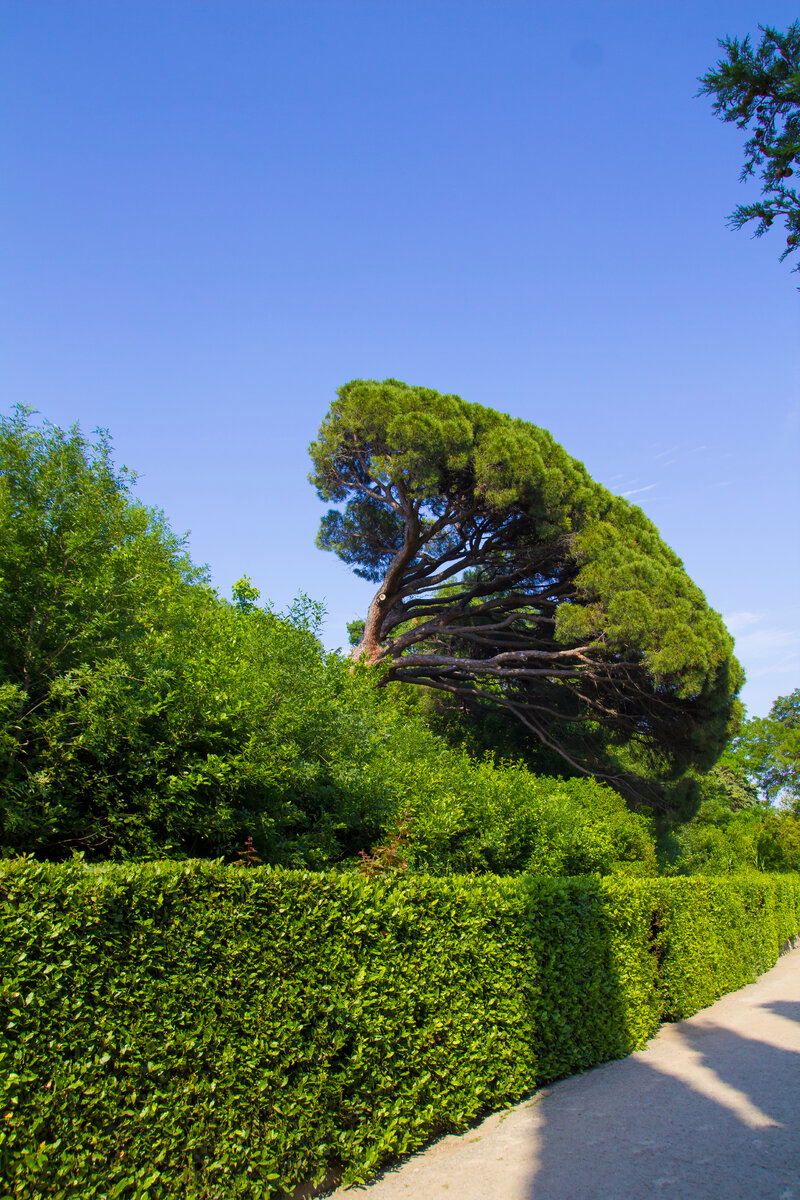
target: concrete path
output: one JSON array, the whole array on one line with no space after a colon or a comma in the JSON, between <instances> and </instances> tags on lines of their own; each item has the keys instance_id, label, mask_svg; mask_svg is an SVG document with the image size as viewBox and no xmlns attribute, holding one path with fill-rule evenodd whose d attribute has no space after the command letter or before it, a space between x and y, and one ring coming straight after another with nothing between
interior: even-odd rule
<instances>
[{"instance_id":1,"label":"concrete path","mask_svg":"<svg viewBox=\"0 0 800 1200\"><path fill-rule=\"evenodd\" d=\"M800 1200L800 949L793 949L754 984L728 996L688 1020L663 1027L643 1051L550 1086L516 1107L494 1115L460 1136L448 1136L367 1187L340 1188L333 1195L342 1200L437 1200L654 1200Z\"/></svg>"}]
</instances>

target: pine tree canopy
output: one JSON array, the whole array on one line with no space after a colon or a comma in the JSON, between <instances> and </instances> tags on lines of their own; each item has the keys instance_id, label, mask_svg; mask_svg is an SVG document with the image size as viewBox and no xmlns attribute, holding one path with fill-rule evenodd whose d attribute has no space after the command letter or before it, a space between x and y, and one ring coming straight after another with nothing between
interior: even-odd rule
<instances>
[{"instance_id":1,"label":"pine tree canopy","mask_svg":"<svg viewBox=\"0 0 800 1200\"><path fill-rule=\"evenodd\" d=\"M745 149L745 160L739 177L744 181L759 172L762 186L762 200L737 206L728 220L735 230L755 221L754 236L760 237L777 221L782 219L787 237L781 260L796 252L800 246L800 194L790 181L800 166L800 24L798 20L784 34L768 26L759 26L763 37L755 50L746 36L743 41L728 36L718 43L726 53L713 70L701 77L699 94L713 97L713 110L724 122L733 122L750 133ZM800 270L800 261L793 270Z\"/></svg>"},{"instance_id":2,"label":"pine tree canopy","mask_svg":"<svg viewBox=\"0 0 800 1200\"><path fill-rule=\"evenodd\" d=\"M310 449L314 470L310 477L322 499L337 505L323 517L317 543L352 566L359 576L378 583L354 656L385 665L382 681L408 681L453 694L471 711L488 706L519 722L574 769L609 781L632 800L673 815L687 815L696 800L690 771L709 768L721 753L738 710L736 695L743 681L729 632L642 510L605 489L542 428L457 397L391 380L354 380L341 388Z\"/></svg>"}]
</instances>

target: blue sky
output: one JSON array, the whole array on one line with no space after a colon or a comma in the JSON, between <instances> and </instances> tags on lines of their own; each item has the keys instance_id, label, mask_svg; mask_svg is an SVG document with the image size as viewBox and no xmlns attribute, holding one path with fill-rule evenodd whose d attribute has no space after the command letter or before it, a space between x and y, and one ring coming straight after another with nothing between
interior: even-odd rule
<instances>
[{"instance_id":1,"label":"blue sky","mask_svg":"<svg viewBox=\"0 0 800 1200\"><path fill-rule=\"evenodd\" d=\"M461 395L544 425L598 480L642 505L730 627L749 678L743 698L756 715L800 683L800 557L797 538L800 395L799 278L778 262L780 234L757 241L726 229L725 216L757 190L738 182L743 134L715 119L695 80L719 58L718 36L756 34L759 21L785 29L798 15L789 3L540 3L536 0L108 0L4 0L0 52L3 292L0 307L4 406L29 404L54 423L110 428L119 460L140 471L139 495L164 510L223 592L244 572L281 608L301 589L328 604L327 644L344 645L346 621L362 613L372 589L313 543L322 508L308 482L306 449L339 385L353 377L394 377Z\"/></svg>"}]
</instances>

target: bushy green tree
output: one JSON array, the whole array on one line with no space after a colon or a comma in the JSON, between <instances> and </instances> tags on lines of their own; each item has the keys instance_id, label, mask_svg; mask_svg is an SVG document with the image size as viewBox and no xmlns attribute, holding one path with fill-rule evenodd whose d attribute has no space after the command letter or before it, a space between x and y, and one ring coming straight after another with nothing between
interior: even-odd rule
<instances>
[{"instance_id":1,"label":"bushy green tree","mask_svg":"<svg viewBox=\"0 0 800 1200\"><path fill-rule=\"evenodd\" d=\"M743 869L772 870L800 870L800 695L800 689L776 700L767 719L754 718L744 722L714 768L699 780L702 800L697 816L662 841L662 851L680 871L712 874Z\"/></svg>"},{"instance_id":2,"label":"bushy green tree","mask_svg":"<svg viewBox=\"0 0 800 1200\"><path fill-rule=\"evenodd\" d=\"M96 443L87 442L76 427L66 432L52 426L34 427L27 409L17 409L11 418L0 420L0 679L20 688L20 719L35 710L55 679L114 655L136 643L171 603L173 597L201 578L159 512L136 502L131 493L135 478L131 472L114 468L107 435L101 433Z\"/></svg>"},{"instance_id":3,"label":"bushy green tree","mask_svg":"<svg viewBox=\"0 0 800 1200\"><path fill-rule=\"evenodd\" d=\"M800 871L800 821L792 812L776 810L765 804L757 804L737 810L729 810L715 798L703 802L697 815L671 835L667 849L672 871L687 874L721 874L747 870L772 871Z\"/></svg>"},{"instance_id":4,"label":"bushy green tree","mask_svg":"<svg viewBox=\"0 0 800 1200\"><path fill-rule=\"evenodd\" d=\"M727 37L719 42L726 55L701 80L700 94L714 97L713 110L721 118L751 132L745 147L745 159L740 178L745 180L759 172L762 186L762 200L737 206L728 220L736 230L755 221L755 236L760 237L778 220L782 220L787 236L781 260L797 251L800 240L800 195L790 181L800 162L800 22L794 22L785 34L767 26L760 26L762 37L757 49L753 47L748 36L743 40ZM793 270L800 270L800 261Z\"/></svg>"},{"instance_id":5,"label":"bushy green tree","mask_svg":"<svg viewBox=\"0 0 800 1200\"><path fill-rule=\"evenodd\" d=\"M604 489L541 428L453 396L395 381L356 380L341 388L311 448L314 482L321 498L339 505L324 516L318 542L378 584L355 655L388 667L385 679L417 683L455 695L467 707L503 711L576 769L606 779L631 798L672 814L691 813L696 797L690 767L709 768L725 745L743 675L732 654L732 637L641 510ZM644 768L638 775L614 762L617 745Z\"/></svg>"},{"instance_id":6,"label":"bushy green tree","mask_svg":"<svg viewBox=\"0 0 800 1200\"><path fill-rule=\"evenodd\" d=\"M107 435L90 444L75 427L67 432L48 425L34 427L27 409L20 409L0 423L0 711L3 721L0 749L5 822L18 829L49 828L58 836L64 825L41 797L51 786L57 763L68 744L81 753L81 730L74 719L75 704L86 704L88 680L103 677L108 688L135 686L131 669L141 647L201 578L158 511L144 507L132 498L133 473L113 467ZM58 796L54 804L61 809L68 801Z\"/></svg>"},{"instance_id":7,"label":"bushy green tree","mask_svg":"<svg viewBox=\"0 0 800 1200\"><path fill-rule=\"evenodd\" d=\"M247 580L239 581L235 607L220 601L159 513L134 500L132 473L114 468L107 436L90 443L79 431L32 425L28 412L20 410L0 424L0 769L2 773L3 843L10 849L32 849L58 855L77 848L99 856L183 851L212 853L229 849L252 823L265 833L286 821L272 811L287 803L279 787L269 785L281 757L252 739L254 723L272 708L280 674L301 678L303 662L318 660L317 642L303 625L252 612L257 594ZM269 653L278 679L259 691L258 663ZM289 653L292 666L280 667Z\"/></svg>"},{"instance_id":8,"label":"bushy green tree","mask_svg":"<svg viewBox=\"0 0 800 1200\"><path fill-rule=\"evenodd\" d=\"M780 802L793 808L800 816L800 687L790 694L776 699L767 718L754 718L745 722L739 735L733 743L732 752L741 768L760 791L771 802Z\"/></svg>"}]
</instances>

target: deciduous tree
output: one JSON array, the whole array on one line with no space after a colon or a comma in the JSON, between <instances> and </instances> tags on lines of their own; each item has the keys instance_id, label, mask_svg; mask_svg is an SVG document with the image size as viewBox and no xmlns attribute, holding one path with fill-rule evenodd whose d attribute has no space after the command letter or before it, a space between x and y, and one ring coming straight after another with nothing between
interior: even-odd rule
<instances>
[{"instance_id":1,"label":"deciduous tree","mask_svg":"<svg viewBox=\"0 0 800 1200\"><path fill-rule=\"evenodd\" d=\"M753 718L744 723L732 746L731 754L769 802L782 802L795 808L796 815L800 816L800 687L788 695L776 698L767 718Z\"/></svg>"}]
</instances>

